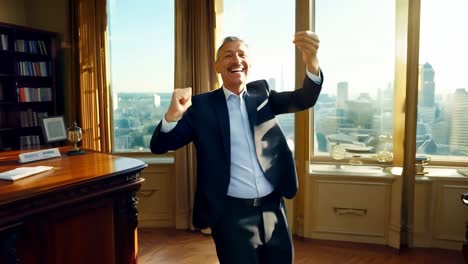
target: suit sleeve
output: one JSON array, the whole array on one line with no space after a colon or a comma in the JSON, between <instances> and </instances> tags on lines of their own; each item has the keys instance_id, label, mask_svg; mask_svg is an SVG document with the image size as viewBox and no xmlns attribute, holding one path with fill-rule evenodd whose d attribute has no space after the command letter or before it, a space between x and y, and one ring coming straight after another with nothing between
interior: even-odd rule
<instances>
[{"instance_id":1,"label":"suit sleeve","mask_svg":"<svg viewBox=\"0 0 468 264\"><path fill-rule=\"evenodd\" d=\"M151 152L157 154L163 154L169 151L177 149L184 146L189 143L193 140L193 129L191 123L192 110L193 109L189 108L182 118L172 130L166 133L161 130L162 125L162 121L159 123L154 132L151 139L150 146Z\"/></svg>"},{"instance_id":2,"label":"suit sleeve","mask_svg":"<svg viewBox=\"0 0 468 264\"><path fill-rule=\"evenodd\" d=\"M269 92L269 100L272 107L273 111L276 115L287 113L292 113L308 109L314 106L317 100L321 90L323 82L323 74L321 71L320 74L322 81L319 85L306 76L303 82L303 87L294 91L282 92L277 92L273 90Z\"/></svg>"}]
</instances>

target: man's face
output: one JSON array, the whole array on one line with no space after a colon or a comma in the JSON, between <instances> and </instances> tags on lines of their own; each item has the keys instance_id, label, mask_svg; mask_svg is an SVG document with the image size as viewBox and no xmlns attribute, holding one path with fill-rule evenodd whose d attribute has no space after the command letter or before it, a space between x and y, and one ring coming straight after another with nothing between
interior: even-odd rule
<instances>
[{"instance_id":1,"label":"man's face","mask_svg":"<svg viewBox=\"0 0 468 264\"><path fill-rule=\"evenodd\" d=\"M247 47L243 43L239 42L230 42L225 44L219 52L219 56L218 60L215 64L215 68L216 72L220 74L223 81L223 85L230 90L235 90L240 92L242 87L245 85L247 78L248 71L250 64L248 57L247 51Z\"/></svg>"}]
</instances>

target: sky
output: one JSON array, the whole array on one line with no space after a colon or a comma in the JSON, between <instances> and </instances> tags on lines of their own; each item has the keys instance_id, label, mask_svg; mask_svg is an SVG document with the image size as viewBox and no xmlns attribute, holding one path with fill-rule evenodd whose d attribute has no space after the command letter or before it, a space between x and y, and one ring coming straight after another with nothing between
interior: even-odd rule
<instances>
[{"instance_id":1,"label":"sky","mask_svg":"<svg viewBox=\"0 0 468 264\"><path fill-rule=\"evenodd\" d=\"M317 0L316 5L316 30L321 38L321 46L319 53L322 68L327 75L324 85L324 92L336 95L336 82L347 80L351 97L356 96L363 91L375 96L377 88L385 89L389 82L393 82L394 77L395 31L395 2L386 0ZM434 67L435 75L436 93L450 93L459 88L464 88L468 90L467 66L468 58L468 16L464 15L468 7L468 1L464 0L421 0L420 65L428 62Z\"/></svg>"},{"instance_id":2,"label":"sky","mask_svg":"<svg viewBox=\"0 0 468 264\"><path fill-rule=\"evenodd\" d=\"M449 93L458 88L463 88L468 90L468 17L466 13L468 9L468 0L446 0L442 1L432 0L422 0L421 9L421 28L420 43L421 47L420 52L420 63L429 62L433 67L435 71L435 75L436 93Z\"/></svg>"},{"instance_id":3,"label":"sky","mask_svg":"<svg viewBox=\"0 0 468 264\"><path fill-rule=\"evenodd\" d=\"M294 89L294 75L295 67L294 63L295 53L295 46L293 42L295 30L295 5L290 5L291 1L277 0L224 0L224 12L222 24L224 35L219 38L220 43L224 37L233 35L241 38L245 40L249 47L249 54L252 64L248 77L250 81L261 79L265 79L276 78L276 88L279 90L290 90ZM268 12L259 12L259 10L263 10L266 5L268 8Z\"/></svg>"},{"instance_id":4,"label":"sky","mask_svg":"<svg viewBox=\"0 0 468 264\"><path fill-rule=\"evenodd\" d=\"M320 64L325 76L323 93L336 94L336 83L348 80L351 98L363 92L375 95L378 89L385 89L394 77L395 2L387 0L316 0L316 32L321 40L319 55ZM174 0L165 1L143 0L111 0L109 6L110 15L111 65L112 82L114 91L170 91L174 88L172 83L174 43L174 29L172 25L174 18ZM225 36L235 35L245 39L249 45L250 56L253 63L249 80L276 78L278 89L292 89L294 85L294 56L295 48L293 43L295 12L294 1L274 0L224 0L224 17L222 23ZM436 93L450 92L457 88L468 88L467 69L468 55L468 17L464 13L468 8L468 0L422 0L420 63L430 62L435 70Z\"/></svg>"},{"instance_id":5,"label":"sky","mask_svg":"<svg viewBox=\"0 0 468 264\"><path fill-rule=\"evenodd\" d=\"M349 93L352 98L362 92L367 92L375 96L378 88L383 89L393 80L394 67L395 11L394 1L384 0L355 0L351 1L343 0L317 0L316 5L316 30L321 39L321 46L319 50L320 65L326 77L323 92L336 95L336 84L343 81L347 81L349 86Z\"/></svg>"},{"instance_id":6,"label":"sky","mask_svg":"<svg viewBox=\"0 0 468 264\"><path fill-rule=\"evenodd\" d=\"M111 62L111 74L112 88L114 92L125 91L143 92L168 91L173 91L174 49L174 0L165 1L157 0L110 0L108 9L110 14L109 25L110 29L109 33Z\"/></svg>"}]
</instances>

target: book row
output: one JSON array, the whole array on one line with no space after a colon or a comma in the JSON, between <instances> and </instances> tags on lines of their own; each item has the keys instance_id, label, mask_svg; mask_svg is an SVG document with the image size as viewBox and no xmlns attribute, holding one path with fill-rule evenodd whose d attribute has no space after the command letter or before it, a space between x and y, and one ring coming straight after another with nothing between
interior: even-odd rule
<instances>
[{"instance_id":1,"label":"book row","mask_svg":"<svg viewBox=\"0 0 468 264\"><path fill-rule=\"evenodd\" d=\"M18 102L43 102L52 101L52 89L47 87L29 88L31 87L19 87L21 88L17 88Z\"/></svg>"},{"instance_id":2,"label":"book row","mask_svg":"<svg viewBox=\"0 0 468 264\"><path fill-rule=\"evenodd\" d=\"M32 149L36 149L40 147L40 136L38 135L29 135L27 136L20 136L20 148L21 150Z\"/></svg>"},{"instance_id":3,"label":"book row","mask_svg":"<svg viewBox=\"0 0 468 264\"><path fill-rule=\"evenodd\" d=\"M18 52L24 52L33 54L48 55L46 46L43 40L16 40L15 43L15 51Z\"/></svg>"},{"instance_id":4,"label":"book row","mask_svg":"<svg viewBox=\"0 0 468 264\"><path fill-rule=\"evenodd\" d=\"M18 126L22 128L39 126L42 119L48 116L48 112L38 112L31 109L26 109L28 110L18 111L4 112L0 112L0 127L18 127Z\"/></svg>"},{"instance_id":5,"label":"book row","mask_svg":"<svg viewBox=\"0 0 468 264\"><path fill-rule=\"evenodd\" d=\"M37 54L47 56L48 54L45 42L42 40L26 40L18 39L20 40L16 40L14 44L14 48L16 52L21 52L33 54ZM8 35L4 34L0 34L0 50L9 50L8 39Z\"/></svg>"},{"instance_id":6,"label":"book row","mask_svg":"<svg viewBox=\"0 0 468 264\"><path fill-rule=\"evenodd\" d=\"M21 62L17 62L17 68L19 75L24 76L47 77L50 76L50 64L47 62L39 62L23 61L19 61Z\"/></svg>"},{"instance_id":7,"label":"book row","mask_svg":"<svg viewBox=\"0 0 468 264\"><path fill-rule=\"evenodd\" d=\"M4 34L0 34L0 50L8 50L8 36Z\"/></svg>"}]
</instances>

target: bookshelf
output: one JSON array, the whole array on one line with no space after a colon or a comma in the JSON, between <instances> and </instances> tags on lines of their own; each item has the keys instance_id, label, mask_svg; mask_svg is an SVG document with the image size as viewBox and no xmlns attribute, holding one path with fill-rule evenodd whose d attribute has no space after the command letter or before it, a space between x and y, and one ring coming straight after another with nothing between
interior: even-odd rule
<instances>
[{"instance_id":1,"label":"bookshelf","mask_svg":"<svg viewBox=\"0 0 468 264\"><path fill-rule=\"evenodd\" d=\"M0 23L0 150L35 149L43 145L44 141L39 121L44 117L57 115L56 93L55 68L56 34L52 32L8 24Z\"/></svg>"}]
</instances>

